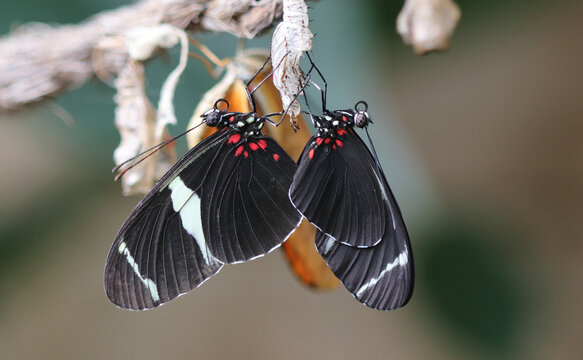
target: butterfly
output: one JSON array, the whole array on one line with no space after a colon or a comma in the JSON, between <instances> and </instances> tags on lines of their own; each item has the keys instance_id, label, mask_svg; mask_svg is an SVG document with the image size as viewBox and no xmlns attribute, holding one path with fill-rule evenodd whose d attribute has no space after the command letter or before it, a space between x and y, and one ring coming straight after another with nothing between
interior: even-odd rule
<instances>
[{"instance_id":1,"label":"butterfly","mask_svg":"<svg viewBox=\"0 0 583 360\"><path fill-rule=\"evenodd\" d=\"M325 92L322 92L323 106L323 116L310 115L317 130L316 134L309 140L302 153L289 192L290 199L296 208L313 224L318 228L315 239L317 249L333 272L358 301L372 308L383 310L392 310L405 305L411 297L414 284L414 268L410 240L399 207L378 161L355 131L354 127L365 128L371 123L366 102L359 101L353 109L328 111L325 106Z\"/></svg>"},{"instance_id":2,"label":"butterfly","mask_svg":"<svg viewBox=\"0 0 583 360\"><path fill-rule=\"evenodd\" d=\"M122 308L139 310L157 307L199 286L206 280L220 271L223 265L249 261L272 251L288 238L301 221L301 216L289 200L288 191L297 165L272 138L261 133L266 117L257 115L255 110L248 112L228 112L228 100L219 99L212 108L203 114L203 123L218 130L194 147L176 163L133 210L117 234L107 257L104 280L106 294L113 303ZM226 109L219 108L224 102Z\"/></svg>"}]
</instances>

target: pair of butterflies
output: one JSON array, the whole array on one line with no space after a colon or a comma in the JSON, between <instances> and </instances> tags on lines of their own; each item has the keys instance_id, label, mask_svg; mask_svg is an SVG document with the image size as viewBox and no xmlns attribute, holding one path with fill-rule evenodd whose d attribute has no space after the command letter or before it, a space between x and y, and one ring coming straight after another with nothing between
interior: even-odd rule
<instances>
[{"instance_id":1,"label":"pair of butterflies","mask_svg":"<svg viewBox=\"0 0 583 360\"><path fill-rule=\"evenodd\" d=\"M223 265L248 261L266 254L281 245L298 226L303 215L318 228L315 241L317 249L333 272L360 302L375 309L389 310L404 306L411 297L413 286L413 260L408 236L400 211L378 162L355 131L353 127L366 127L370 121L365 102L360 102L351 110L324 111L323 116L310 115L318 131L307 144L297 165L272 138L262 135L261 130L267 119L254 113L229 112L227 100L219 99L211 110L202 115L204 123L219 130L193 148L177 162L134 209L117 234L108 256L105 271L105 290L109 299L120 308L139 310L157 307L197 287L220 270ZM227 103L227 109L218 109L222 102Z\"/></svg>"}]
</instances>

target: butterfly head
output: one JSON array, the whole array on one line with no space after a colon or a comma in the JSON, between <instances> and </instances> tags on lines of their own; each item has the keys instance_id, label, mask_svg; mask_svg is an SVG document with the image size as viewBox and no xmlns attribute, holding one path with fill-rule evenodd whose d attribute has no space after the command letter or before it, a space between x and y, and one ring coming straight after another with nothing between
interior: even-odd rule
<instances>
[{"instance_id":1,"label":"butterfly head","mask_svg":"<svg viewBox=\"0 0 583 360\"><path fill-rule=\"evenodd\" d=\"M364 101L361 101L357 102L353 110L352 109L353 115L353 120L355 125L360 128L366 127L368 124L372 122L369 115L367 111L368 109L368 104Z\"/></svg>"},{"instance_id":2,"label":"butterfly head","mask_svg":"<svg viewBox=\"0 0 583 360\"><path fill-rule=\"evenodd\" d=\"M201 115L205 124L211 127L218 127L221 129L230 128L240 133L258 135L264 124L265 118L258 116L253 112L242 113L240 112L230 112L228 100L223 99L217 100L212 108ZM222 102L225 104L225 108L220 108Z\"/></svg>"},{"instance_id":3,"label":"butterfly head","mask_svg":"<svg viewBox=\"0 0 583 360\"><path fill-rule=\"evenodd\" d=\"M372 122L367 111L368 107L367 103L363 101L359 101L353 109L341 110L325 111L323 117L317 116L313 116L313 119L317 127L321 129L326 128L330 128L335 129L356 126L360 128L366 127L368 124Z\"/></svg>"},{"instance_id":4,"label":"butterfly head","mask_svg":"<svg viewBox=\"0 0 583 360\"><path fill-rule=\"evenodd\" d=\"M213 107L201 115L203 121L207 126L214 127L218 126L224 116L228 111L229 105L228 101L224 99L220 99L215 102ZM219 107L221 103L225 103L226 107L227 108L221 109Z\"/></svg>"}]
</instances>

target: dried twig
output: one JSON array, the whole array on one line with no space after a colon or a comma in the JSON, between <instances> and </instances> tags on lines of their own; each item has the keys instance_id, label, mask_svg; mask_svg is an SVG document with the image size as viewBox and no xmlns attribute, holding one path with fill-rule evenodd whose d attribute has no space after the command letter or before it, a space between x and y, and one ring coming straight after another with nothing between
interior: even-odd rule
<instances>
[{"instance_id":1,"label":"dried twig","mask_svg":"<svg viewBox=\"0 0 583 360\"><path fill-rule=\"evenodd\" d=\"M80 24L53 27L45 24L27 24L20 27L8 36L0 39L0 111L14 110L56 95L61 92L80 86L97 73L103 76L116 76L127 63L127 49L116 45L115 36L121 36L129 30L139 26L151 26L166 23L182 29L227 32L239 37L251 38L281 17L281 0L256 1L252 0L144 0L137 4L98 14Z\"/></svg>"},{"instance_id":2,"label":"dried twig","mask_svg":"<svg viewBox=\"0 0 583 360\"><path fill-rule=\"evenodd\" d=\"M143 0L136 4L98 14L77 25L53 26L42 24L25 24L6 37L0 39L0 112L19 109L31 104L53 97L62 92L76 88L86 82L95 74L112 82L127 63L127 47L119 45L119 37L131 29L140 26L152 26L163 23L172 25L180 29L227 32L242 38L252 38L278 21L282 15L282 0ZM459 18L459 9L452 0L407 0L398 20L398 29L406 42L413 44L415 50L420 53L445 48Z\"/></svg>"},{"instance_id":3,"label":"dried twig","mask_svg":"<svg viewBox=\"0 0 583 360\"><path fill-rule=\"evenodd\" d=\"M281 94L283 108L288 109L294 126L293 116L299 114L300 108L295 98L303 85L304 77L299 65L303 52L311 49L312 34L308 28L309 19L305 0L143 0L137 4L98 14L80 24L54 27L44 24L28 24L20 27L10 35L0 39L0 112L20 109L81 85L95 74L116 88L116 125L123 138L113 157L118 165L148 148L161 142L167 134L165 125L175 123L172 97L180 74L185 67L189 50L186 30L227 32L241 38L253 38L283 16L283 20L274 32L272 39L273 82ZM415 50L420 53L444 48L459 18L459 9L452 0L407 0L397 21L399 31L406 42L413 44ZM145 93L146 80L143 74L143 62L159 53L156 49L173 47L176 43L181 43L180 63L163 84L157 109L150 103ZM142 192L150 188L173 161L172 149L150 158L159 160L141 163L123 178L124 193ZM213 63L223 69L229 62L219 60L202 45L191 39L208 59L202 59L208 67ZM197 109L203 111L214 103L216 95L210 99L204 99ZM234 62L227 71L226 81L231 81L238 71ZM218 86L224 91L226 85L221 82Z\"/></svg>"}]
</instances>

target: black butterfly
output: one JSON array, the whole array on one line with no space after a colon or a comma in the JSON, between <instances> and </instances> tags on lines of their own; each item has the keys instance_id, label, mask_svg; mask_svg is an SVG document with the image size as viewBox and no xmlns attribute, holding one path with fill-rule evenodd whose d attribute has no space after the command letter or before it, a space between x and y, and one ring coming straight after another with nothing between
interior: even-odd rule
<instances>
[{"instance_id":1,"label":"black butterfly","mask_svg":"<svg viewBox=\"0 0 583 360\"><path fill-rule=\"evenodd\" d=\"M266 117L260 117L253 111L248 113L228 112L228 102L221 98L212 109L203 114L203 122L208 126L217 127L218 131L205 139L179 160L134 209L117 234L108 256L105 271L105 291L110 300L119 307L136 310L153 308L165 303L197 287L220 270L223 265L247 261L268 253L284 242L299 224L301 217L288 198L288 192L296 166L287 153L271 138L260 134ZM221 102L227 103L226 111L218 108Z\"/></svg>"},{"instance_id":2,"label":"black butterfly","mask_svg":"<svg viewBox=\"0 0 583 360\"><path fill-rule=\"evenodd\" d=\"M325 109L325 92L322 92L323 104L323 116L310 115L318 131L310 140L303 151L289 193L291 201L304 216L319 229L316 235L316 247L331 269L358 301L370 307L382 310L391 310L405 305L411 297L414 283L414 268L411 248L407 231L401 213L378 161L355 131L354 126L362 128L369 124L368 105L362 101L356 104L355 109L329 111Z\"/></svg>"}]
</instances>

